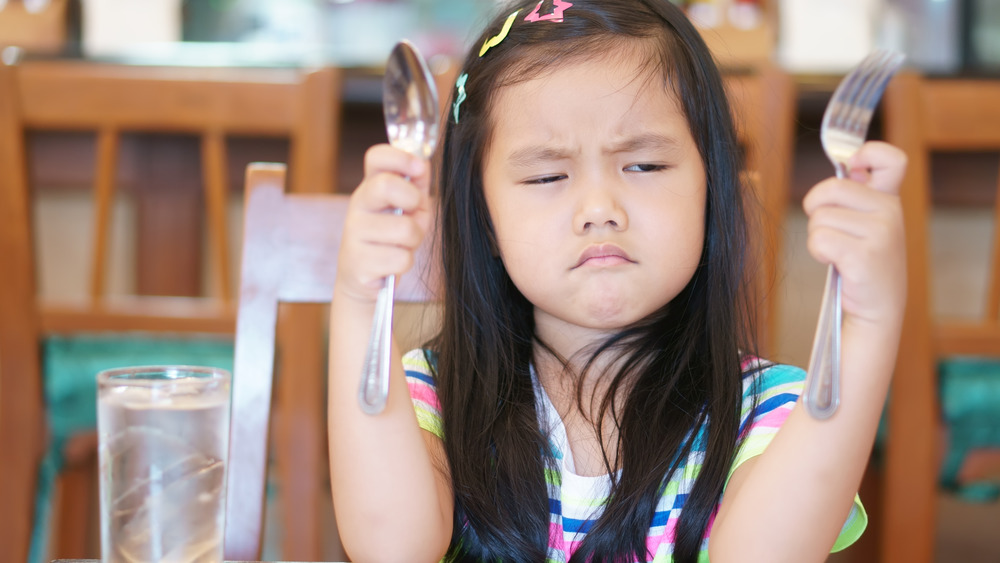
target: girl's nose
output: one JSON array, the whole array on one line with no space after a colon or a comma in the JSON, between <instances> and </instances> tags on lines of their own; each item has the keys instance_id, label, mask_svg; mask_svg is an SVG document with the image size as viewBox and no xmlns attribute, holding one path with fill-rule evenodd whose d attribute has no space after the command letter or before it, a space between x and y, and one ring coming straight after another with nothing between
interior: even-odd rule
<instances>
[{"instance_id":1,"label":"girl's nose","mask_svg":"<svg viewBox=\"0 0 1000 563\"><path fill-rule=\"evenodd\" d=\"M579 186L576 212L574 216L574 231L578 234L583 234L596 229L609 229L620 231L628 229L628 216L620 199L620 195L608 179L601 179L588 186Z\"/></svg>"}]
</instances>

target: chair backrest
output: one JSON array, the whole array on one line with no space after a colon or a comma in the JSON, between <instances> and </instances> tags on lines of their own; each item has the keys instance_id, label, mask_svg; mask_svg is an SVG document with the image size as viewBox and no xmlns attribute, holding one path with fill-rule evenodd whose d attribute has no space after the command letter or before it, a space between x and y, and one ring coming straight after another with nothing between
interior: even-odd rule
<instances>
[{"instance_id":1,"label":"chair backrest","mask_svg":"<svg viewBox=\"0 0 1000 563\"><path fill-rule=\"evenodd\" d=\"M349 197L343 194L293 194L285 192L285 168L282 164L257 164L247 166L243 248L237 323L229 465L225 556L231 560L251 560L259 557L268 451L268 436L279 303L329 303L332 295L340 243ZM397 281L396 302L426 302L434 299L439 277L428 241L417 255L413 269ZM276 437L276 442L293 441L297 436ZM305 335L319 341L323 334ZM312 428L313 432L322 433L322 428ZM282 374L282 379L295 374Z\"/></svg>"},{"instance_id":2,"label":"chair backrest","mask_svg":"<svg viewBox=\"0 0 1000 563\"><path fill-rule=\"evenodd\" d=\"M772 358L777 352L777 340L779 321L780 292L776 290L782 253L783 223L789 203L792 165L794 158L794 143L796 100L796 88L791 76L779 68L768 64L738 71L724 72L723 76L730 99L740 141L745 151L747 173L750 186L754 189L759 207L746 210L754 222L751 233L754 253L760 260L756 271L751 272L754 277L758 340L762 354Z\"/></svg>"},{"instance_id":3,"label":"chair backrest","mask_svg":"<svg viewBox=\"0 0 1000 563\"><path fill-rule=\"evenodd\" d=\"M39 345L44 334L55 333L126 331L235 334L236 314L230 279L226 208L228 192L226 137L288 137L294 191L335 190L342 71L331 67L307 72L299 69L149 67L62 61L30 61L9 66L0 64L0 232L0 301L0 455L17 462L0 464L0 504L6 507L0 519L0 560L22 561L27 558L38 460L45 441ZM105 274L109 258L108 245L121 134L134 133L195 134L200 142L211 264L216 268L217 297L164 297L145 295L120 299L107 297ZM88 297L84 303L42 303L36 291L36 268L26 134L37 131L92 131L97 133L94 190L94 213ZM184 230L185 225L170 225L158 234L169 238ZM181 255L201 249L179 248Z\"/></svg>"},{"instance_id":4,"label":"chair backrest","mask_svg":"<svg viewBox=\"0 0 1000 563\"><path fill-rule=\"evenodd\" d=\"M965 321L936 319L932 308L929 224L931 217L931 187L930 156L933 151L1000 151L1000 80L949 79L928 79L912 72L902 72L889 84L884 103L886 139L906 152L909 161L901 190L906 236L906 251L909 271L906 313L895 377L890 394L883 504L884 516L881 546L882 562L931 562L934 552L936 500L940 467L939 430L941 410L938 398L937 362L940 357L963 354L1000 357L1000 231L994 231L987 295L981 317ZM1000 220L1000 202L993 216Z\"/></svg>"},{"instance_id":5,"label":"chair backrest","mask_svg":"<svg viewBox=\"0 0 1000 563\"><path fill-rule=\"evenodd\" d=\"M16 124L22 130L72 130L97 131L97 143L94 191L94 210L89 299L84 305L42 305L42 326L46 331L131 330L232 333L234 327L226 207L228 190L226 138L231 135L291 138L290 161L298 190L334 189L340 71L329 68L307 73L292 69L259 69L152 67L63 62L31 62L14 67L19 104ZM108 259L108 232L115 192L119 142L123 132L187 133L199 136L211 263L216 267L218 300L147 299L140 302L106 299L106 275Z\"/></svg>"}]
</instances>

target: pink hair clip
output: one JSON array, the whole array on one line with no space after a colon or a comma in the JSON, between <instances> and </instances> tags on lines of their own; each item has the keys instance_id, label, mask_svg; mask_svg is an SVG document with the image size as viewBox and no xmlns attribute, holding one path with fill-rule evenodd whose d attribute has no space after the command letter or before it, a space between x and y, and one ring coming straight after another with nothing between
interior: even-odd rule
<instances>
[{"instance_id":1,"label":"pink hair clip","mask_svg":"<svg viewBox=\"0 0 1000 563\"><path fill-rule=\"evenodd\" d=\"M572 7L572 3L561 0L553 0L553 9L551 13L544 15L538 15L545 0L541 0L530 14L524 18L524 21L532 22L545 21L562 22L564 18L564 12L567 8Z\"/></svg>"}]
</instances>

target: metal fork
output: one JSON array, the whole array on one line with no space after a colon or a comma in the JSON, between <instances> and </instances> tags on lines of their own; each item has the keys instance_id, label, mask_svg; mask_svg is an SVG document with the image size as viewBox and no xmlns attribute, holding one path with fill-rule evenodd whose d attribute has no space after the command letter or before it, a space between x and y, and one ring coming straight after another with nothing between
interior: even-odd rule
<instances>
[{"instance_id":1,"label":"metal fork","mask_svg":"<svg viewBox=\"0 0 1000 563\"><path fill-rule=\"evenodd\" d=\"M821 143L828 158L834 166L838 179L848 176L847 162L864 143L874 110L891 78L903 62L903 55L892 51L878 50L870 54L840 82L825 110L820 133ZM828 270L820 314L809 363L804 400L807 410L815 419L826 419L833 415L840 404L840 370L842 313L841 304L841 277L832 264Z\"/></svg>"}]
</instances>

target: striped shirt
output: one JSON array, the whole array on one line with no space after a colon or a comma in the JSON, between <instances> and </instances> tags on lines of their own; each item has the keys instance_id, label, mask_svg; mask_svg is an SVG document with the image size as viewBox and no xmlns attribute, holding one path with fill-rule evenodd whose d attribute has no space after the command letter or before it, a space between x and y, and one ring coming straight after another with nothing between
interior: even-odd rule
<instances>
[{"instance_id":1,"label":"striped shirt","mask_svg":"<svg viewBox=\"0 0 1000 563\"><path fill-rule=\"evenodd\" d=\"M559 472L546 471L549 490L550 521L548 563L564 563L573 554L603 510L610 488L608 475L593 477L576 474L569 442L561 419L536 377L535 384L540 423L549 436L552 452ZM763 364L764 368L744 378L744 387L741 428L750 428L731 466L729 476L744 462L762 453L789 415L804 387L805 371L791 366ZM677 522L685 501L701 469L704 453L704 438L699 434L686 461L681 465L667 483L654 515L647 537L647 547L653 563L671 562ZM428 364L422 350L414 350L404 356L403 362L410 394L421 428L443 438L440 404ZM867 524L867 516L858 496L832 551L838 551L847 547L859 538ZM710 521L698 560L708 562L708 538L712 525ZM758 391L758 407L753 410L753 394ZM744 365L744 369L757 366Z\"/></svg>"}]
</instances>

